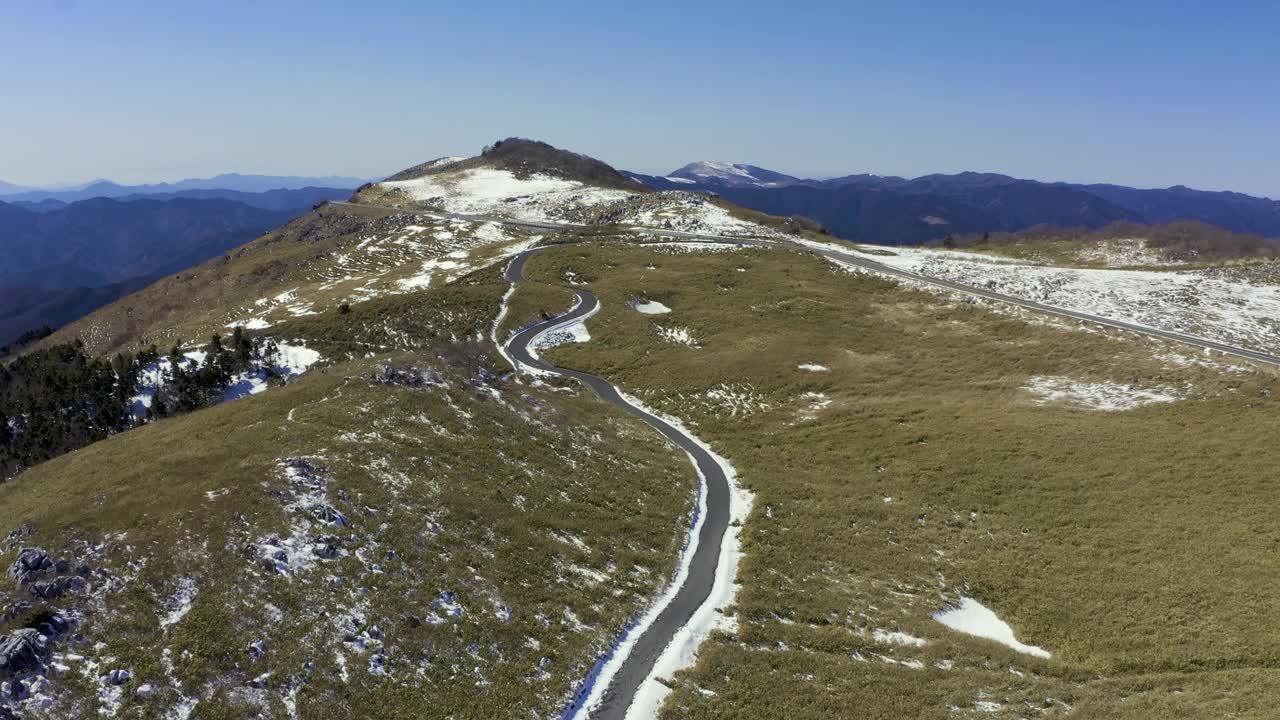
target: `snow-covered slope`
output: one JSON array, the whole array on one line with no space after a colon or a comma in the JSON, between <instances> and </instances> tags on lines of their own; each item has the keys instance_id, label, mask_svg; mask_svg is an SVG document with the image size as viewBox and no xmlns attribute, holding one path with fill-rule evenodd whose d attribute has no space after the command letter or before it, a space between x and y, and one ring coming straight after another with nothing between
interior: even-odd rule
<instances>
[{"instance_id":1,"label":"snow-covered slope","mask_svg":"<svg viewBox=\"0 0 1280 720\"><path fill-rule=\"evenodd\" d=\"M423 209L461 215L511 218L516 220L584 224L613 224L736 236L770 236L778 233L759 224L737 217L727 207L704 194L680 191L644 192L596 186L583 181L563 178L544 173L523 174L497 167L477 167L468 162L409 179L385 181L363 191L359 197L360 201L409 209Z\"/></svg>"},{"instance_id":2,"label":"snow-covered slope","mask_svg":"<svg viewBox=\"0 0 1280 720\"><path fill-rule=\"evenodd\" d=\"M520 178L510 170L491 168L472 168L420 177L416 179L384 182L378 185L388 200L401 203L421 203L446 212L473 215L495 215L527 220L562 220L600 205L624 199L634 194L626 191L592 187L578 181L562 179L543 174Z\"/></svg>"},{"instance_id":3,"label":"snow-covered slope","mask_svg":"<svg viewBox=\"0 0 1280 720\"><path fill-rule=\"evenodd\" d=\"M781 187L798 182L798 178L786 175L752 165L719 161L698 161L687 165L671 173L666 179L678 182L683 181L703 183L716 183L734 187Z\"/></svg>"},{"instance_id":4,"label":"snow-covered slope","mask_svg":"<svg viewBox=\"0 0 1280 720\"><path fill-rule=\"evenodd\" d=\"M1196 335L1226 343L1271 352L1280 351L1280 285L1243 282L1213 271L1122 270L1055 267L969 253L917 248L899 248L889 255L880 250L868 258L895 268L979 287L1028 300L1164 330Z\"/></svg>"}]
</instances>

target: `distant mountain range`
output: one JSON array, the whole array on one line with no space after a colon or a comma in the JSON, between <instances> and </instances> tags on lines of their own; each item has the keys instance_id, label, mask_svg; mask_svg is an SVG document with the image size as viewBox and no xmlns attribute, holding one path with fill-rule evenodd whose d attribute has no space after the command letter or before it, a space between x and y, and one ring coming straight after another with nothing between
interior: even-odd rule
<instances>
[{"instance_id":1,"label":"distant mountain range","mask_svg":"<svg viewBox=\"0 0 1280 720\"><path fill-rule=\"evenodd\" d=\"M953 235L998 231L1018 231L1041 225L1097 228L1119 220L1152 224L1180 220L1197 220L1233 231L1280 237L1280 202L1238 193L1201 191L1179 186L1163 189L1137 189L1122 186L1040 182L991 173L934 174L915 178L858 174L823 180L798 178L748 164L704 161L687 165L665 176L625 174L655 189L712 192L741 205L772 214L806 216L821 223L837 236L867 242L892 245L917 243Z\"/></svg>"},{"instance_id":2,"label":"distant mountain range","mask_svg":"<svg viewBox=\"0 0 1280 720\"><path fill-rule=\"evenodd\" d=\"M273 190L285 190L307 188L335 188L351 190L367 181L359 178L335 176L321 177L254 175L229 173L209 178L187 179L171 183L135 185L123 185L107 180L97 180L78 187L55 189L30 188L0 181L0 200L7 202L38 202L50 199L68 203L98 197L121 197L139 195L176 194L184 191L205 190L236 191L246 193L260 193Z\"/></svg>"},{"instance_id":3,"label":"distant mountain range","mask_svg":"<svg viewBox=\"0 0 1280 720\"><path fill-rule=\"evenodd\" d=\"M8 202L0 198L0 314L0 347L24 331L44 325L59 326L132 292L165 275L184 270L238 246L309 211L319 201L349 197L349 190L332 188L303 188L255 193L231 190L187 190L151 195L132 195L115 198L100 197L68 203L58 200Z\"/></svg>"},{"instance_id":4,"label":"distant mountain range","mask_svg":"<svg viewBox=\"0 0 1280 720\"><path fill-rule=\"evenodd\" d=\"M225 189L199 189L170 192L144 193L116 196L109 198L123 202L129 202L137 200L208 199L232 200L253 207L270 210L281 210L309 206L327 200L346 199L351 193L351 189L327 187L304 187L295 189L279 189L262 192L249 192ZM0 197L0 201L37 212L47 212L67 207L70 202L53 198L38 200L16 200L11 197Z\"/></svg>"}]
</instances>

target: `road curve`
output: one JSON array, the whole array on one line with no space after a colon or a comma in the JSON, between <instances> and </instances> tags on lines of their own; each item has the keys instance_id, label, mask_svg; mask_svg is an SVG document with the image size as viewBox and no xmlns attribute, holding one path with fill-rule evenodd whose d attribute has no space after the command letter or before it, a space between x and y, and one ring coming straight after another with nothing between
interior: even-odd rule
<instances>
[{"instance_id":1,"label":"road curve","mask_svg":"<svg viewBox=\"0 0 1280 720\"><path fill-rule=\"evenodd\" d=\"M524 327L503 345L514 364L576 380L588 386L602 399L637 417L689 454L705 484L701 490L703 498L701 518L695 514L693 527L698 528L696 548L687 560L687 572L683 583L674 595L664 596L667 602L653 621L640 631L607 686L599 703L588 715L593 720L622 720L656 662L678 632L710 596L714 584L722 541L730 522L730 494L728 478L711 454L692 437L664 420L628 402L612 384L602 378L575 370L557 367L533 355L528 347L539 335L556 327L570 324L595 312L600 303L593 293L576 289L579 302L570 312ZM571 704L563 713L564 718L588 717L582 705L594 688L598 667L578 689ZM535 248L516 255L507 267L505 278L513 285L524 281L523 268L529 257L543 248Z\"/></svg>"},{"instance_id":2,"label":"road curve","mask_svg":"<svg viewBox=\"0 0 1280 720\"><path fill-rule=\"evenodd\" d=\"M1151 327L1036 302L945 279L924 275L892 267L855 253L828 246L822 247L786 241L731 237L653 228L634 227L629 230L656 236L685 240L734 243L759 247L783 247L808 251L833 260L858 266L874 272L924 283L932 286L1023 308L1036 312L1095 324L1172 341L1272 366L1280 366L1280 356L1231 345L1206 338ZM440 212L407 210L402 212L425 215L437 218L479 222L492 222L537 230L554 231L583 228L588 226L540 221L525 221L493 216L462 215ZM356 207L372 207L356 203L330 201L333 205Z\"/></svg>"}]
</instances>

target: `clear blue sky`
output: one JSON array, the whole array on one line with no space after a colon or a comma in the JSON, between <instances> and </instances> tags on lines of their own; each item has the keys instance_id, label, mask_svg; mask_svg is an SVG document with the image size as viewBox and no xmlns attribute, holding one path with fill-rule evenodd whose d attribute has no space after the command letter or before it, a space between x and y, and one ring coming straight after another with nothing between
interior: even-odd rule
<instances>
[{"instance_id":1,"label":"clear blue sky","mask_svg":"<svg viewBox=\"0 0 1280 720\"><path fill-rule=\"evenodd\" d=\"M1037 178L1165 186L1177 183L1280 197L1280 6L1273 2L866 2L617 3L603 2L338 3L282 1L157 2L68 0L0 0L0 179L29 184L107 177L131 183L224 173L380 175L443 154L471 154L495 138L522 134L590 154L627 169L664 172L697 158L744 161L803 176L867 172L908 175L976 169Z\"/></svg>"}]
</instances>

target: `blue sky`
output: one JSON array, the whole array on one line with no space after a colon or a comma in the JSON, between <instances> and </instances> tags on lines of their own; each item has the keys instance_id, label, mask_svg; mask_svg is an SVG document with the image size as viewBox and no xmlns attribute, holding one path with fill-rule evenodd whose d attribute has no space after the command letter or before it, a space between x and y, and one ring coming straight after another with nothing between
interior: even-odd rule
<instances>
[{"instance_id":1,"label":"blue sky","mask_svg":"<svg viewBox=\"0 0 1280 720\"><path fill-rule=\"evenodd\" d=\"M0 179L29 184L107 177L127 182L159 181L226 172L378 176L442 154L470 154L497 138L519 134L584 152L626 169L661 173L696 159L740 160L803 176L868 172L908 175L975 169L1038 178L1164 186L1178 183L1280 197L1280 54L1274 49L1280 6L1261 2L886 2L588 3L380 3L271 1L194 3L70 0L0 1Z\"/></svg>"}]
</instances>

